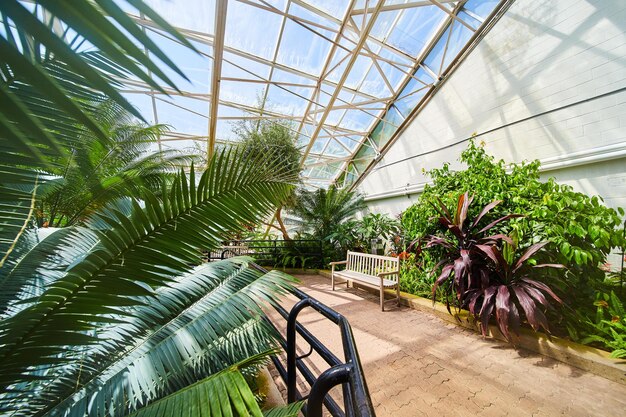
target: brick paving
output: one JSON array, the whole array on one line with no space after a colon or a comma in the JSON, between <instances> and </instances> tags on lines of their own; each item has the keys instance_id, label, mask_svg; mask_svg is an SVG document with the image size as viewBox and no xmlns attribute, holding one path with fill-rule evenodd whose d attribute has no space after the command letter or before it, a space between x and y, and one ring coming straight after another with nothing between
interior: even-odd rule
<instances>
[{"instance_id":1,"label":"brick paving","mask_svg":"<svg viewBox=\"0 0 626 417\"><path fill-rule=\"evenodd\" d=\"M361 290L341 286L333 293L327 278L315 275L301 275L301 289L347 317L352 326L374 406L378 417L435 416L439 417L490 416L498 417L534 416L538 417L561 416L580 417L585 416L626 417L626 386L529 351L516 350L504 343L483 338L478 334L451 324L435 316L403 307L397 307L393 301L387 303L385 312L380 312L376 296ZM307 309L300 314L299 321L341 358L341 343L339 331L333 324L311 309ZM320 372L326 369L320 358L313 355L307 361ZM295 303L295 298L286 297L282 304L287 308ZM335 389L332 396L340 400L341 390ZM306 393L307 385L300 383L301 390Z\"/></svg>"}]
</instances>

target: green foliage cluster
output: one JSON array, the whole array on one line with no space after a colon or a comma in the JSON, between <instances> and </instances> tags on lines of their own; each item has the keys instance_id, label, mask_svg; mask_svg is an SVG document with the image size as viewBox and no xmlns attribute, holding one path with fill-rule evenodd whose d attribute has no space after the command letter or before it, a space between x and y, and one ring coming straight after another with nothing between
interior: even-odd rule
<instances>
[{"instance_id":1,"label":"green foliage cluster","mask_svg":"<svg viewBox=\"0 0 626 417\"><path fill-rule=\"evenodd\" d=\"M57 159L55 167L47 170L54 178L43 182L38 190L37 221L39 226L59 227L73 225L85 220L91 213L118 198L135 195L144 187L158 193L163 180L172 181L180 167L190 165L197 157L175 150L152 151L151 147L156 145L158 137L169 129L164 125L149 126L139 122L134 116L115 102L109 100L96 105L97 113L93 116L109 139L101 142L90 130L83 130L79 138L81 145L73 147L67 155Z\"/></svg>"},{"instance_id":2,"label":"green foliage cluster","mask_svg":"<svg viewBox=\"0 0 626 417\"><path fill-rule=\"evenodd\" d=\"M434 184L426 186L418 203L407 209L402 216L402 224L407 240L436 234L442 227L435 219L439 216L436 209L440 200L446 207L454 207L460 195L468 191L474 195L475 207L470 209L469 217L477 217L479 208L495 200L503 200L490 214L488 218L493 219L512 213L525 215L495 228L496 232L507 234L514 233L520 249L526 248L536 243L544 241L548 242L544 250L530 260L537 263L548 262L566 265L566 269L550 272L549 279L567 306L563 311L565 319L562 327L578 326L594 313L589 309L598 291L606 291L606 274L600 266L615 247L624 247L624 238L621 228L624 211L606 207L599 196L591 197L575 191L568 185L559 184L552 178L545 181L540 180L538 161L516 164L508 164L487 154L483 147L471 140L467 149L461 153L460 161L468 167L463 170L453 171L448 164L428 172ZM438 259L436 251L431 253L433 259L425 259L408 267L405 276L409 276L411 281L432 282L431 271ZM553 315L550 319L558 321L562 318Z\"/></svg>"},{"instance_id":3,"label":"green foliage cluster","mask_svg":"<svg viewBox=\"0 0 626 417\"><path fill-rule=\"evenodd\" d=\"M293 214L299 218L298 224L302 232L307 233L314 239L325 240L331 235L337 226L351 219L356 213L365 208L365 204L362 196L346 189L340 189L333 185L326 189L319 189L312 191L304 189L299 190L297 194L296 203L292 210Z\"/></svg>"},{"instance_id":4,"label":"green foliage cluster","mask_svg":"<svg viewBox=\"0 0 626 417\"><path fill-rule=\"evenodd\" d=\"M166 73L184 74L122 8L135 7L134 13L148 18L167 35L193 49L189 41L140 0L128 0L126 5L106 0L34 1L3 0L0 4L2 58L0 68L1 115L0 120L0 380L0 415L171 416L206 414L217 416L264 416L247 381L278 347L275 330L264 323L262 306L274 303L291 288L292 279L277 272L262 274L244 258L200 265L200 248L215 248L224 238L268 216L292 191L295 176L281 167L283 161L265 154L242 155L240 150L218 152L207 161L204 172L176 170L167 178L159 174L165 166L159 156L145 155L143 139L158 135L162 128L124 127L129 113L140 119L140 114L119 92L120 81L132 75L164 95L164 86L177 89ZM57 224L67 225L38 242L34 219L36 207ZM268 412L275 416L295 416L301 403ZM102 112L101 103L114 103L119 112Z\"/></svg>"},{"instance_id":5,"label":"green foliage cluster","mask_svg":"<svg viewBox=\"0 0 626 417\"><path fill-rule=\"evenodd\" d=\"M587 336L580 341L586 344L596 344L606 348L612 351L611 356L615 358L626 358L626 310L623 303L613 290L610 294L604 293L598 293L596 301L594 304L597 308L595 316L591 319L587 319L586 324L588 328L587 332Z\"/></svg>"},{"instance_id":6,"label":"green foliage cluster","mask_svg":"<svg viewBox=\"0 0 626 417\"><path fill-rule=\"evenodd\" d=\"M400 233L400 222L386 214L374 213L369 213L359 220L350 220L338 225L330 235L326 238L333 246L337 254L338 258L344 259L346 251L359 251L364 252L369 251L372 240L381 239L384 241L394 238Z\"/></svg>"},{"instance_id":7,"label":"green foliage cluster","mask_svg":"<svg viewBox=\"0 0 626 417\"><path fill-rule=\"evenodd\" d=\"M287 122L278 120L244 120L235 124L234 129L240 140L239 146L243 149L244 156L253 155L260 155L265 156L269 159L276 158L282 161L285 169L293 175L294 179L299 179L298 175L301 170L301 162L302 154L301 149L297 147L294 127ZM283 219L283 209L291 209L296 203L295 188L278 207L269 226L279 230L285 240L291 240ZM274 218L279 226L273 224ZM263 239L268 238L264 235Z\"/></svg>"},{"instance_id":8,"label":"green foliage cluster","mask_svg":"<svg viewBox=\"0 0 626 417\"><path fill-rule=\"evenodd\" d=\"M243 149L243 156L254 155L265 155L282 160L285 168L292 173L298 173L300 169L301 150L296 145L295 140L295 136L290 125L283 122L272 120L259 120L249 121L245 120L235 125L235 130L240 140L239 144Z\"/></svg>"}]
</instances>

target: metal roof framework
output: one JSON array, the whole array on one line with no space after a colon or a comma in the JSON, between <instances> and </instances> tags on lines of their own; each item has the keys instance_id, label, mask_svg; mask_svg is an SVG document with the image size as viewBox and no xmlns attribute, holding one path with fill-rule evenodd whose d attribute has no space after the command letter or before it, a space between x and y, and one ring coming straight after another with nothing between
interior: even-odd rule
<instances>
[{"instance_id":1,"label":"metal roof framework","mask_svg":"<svg viewBox=\"0 0 626 417\"><path fill-rule=\"evenodd\" d=\"M123 94L153 122L170 124L173 130L159 138L159 148L194 148L210 154L216 144L237 141L236 124L243 120L269 119L288 123L302 150L302 180L311 188L326 187L333 183L343 186L352 185L379 156L401 125L414 114L423 100L440 82L467 47L488 25L503 1L491 0L212 0L151 0L147 2L181 31L200 51L199 55L165 35L153 22L128 10L129 14L189 76L190 81L180 79L178 91L168 90L166 95L153 90L139 80L126 80Z\"/></svg>"}]
</instances>

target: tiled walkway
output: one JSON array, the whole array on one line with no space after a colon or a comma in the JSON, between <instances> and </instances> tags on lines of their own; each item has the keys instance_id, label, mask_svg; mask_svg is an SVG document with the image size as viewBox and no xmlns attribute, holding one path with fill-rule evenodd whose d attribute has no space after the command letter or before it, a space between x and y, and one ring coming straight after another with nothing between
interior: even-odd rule
<instances>
[{"instance_id":1,"label":"tiled walkway","mask_svg":"<svg viewBox=\"0 0 626 417\"><path fill-rule=\"evenodd\" d=\"M626 416L626 386L619 384L551 359L526 351L517 351L500 342L482 339L479 335L446 322L436 317L388 302L384 313L379 310L377 297L360 290L348 289L342 286L335 292L330 291L330 280L316 275L299 276L304 291L346 316L352 325L373 403L378 417L429 416L483 416L573 416ZM301 313L299 321L335 352L341 352L340 336L336 326L309 308ZM285 307L290 307L296 300L289 298L284 300ZM322 360L318 357L311 360L317 364Z\"/></svg>"}]
</instances>

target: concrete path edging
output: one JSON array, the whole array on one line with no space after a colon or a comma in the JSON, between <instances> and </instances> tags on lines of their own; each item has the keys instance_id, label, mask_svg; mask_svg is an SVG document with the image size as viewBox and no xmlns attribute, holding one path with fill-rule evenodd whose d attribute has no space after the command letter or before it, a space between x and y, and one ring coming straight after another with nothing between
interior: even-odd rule
<instances>
[{"instance_id":1,"label":"concrete path edging","mask_svg":"<svg viewBox=\"0 0 626 417\"><path fill-rule=\"evenodd\" d=\"M616 382L626 385L626 361L611 358L609 353L605 351L552 336L522 328L516 341L515 346L552 358ZM432 314L447 321L474 331L481 332L471 316L467 310L462 310L458 316L451 315L444 304L407 293L401 291L400 296L401 304L410 308ZM489 324L489 337L502 341L506 341L495 325ZM377 295L379 290L354 283L355 287ZM330 270L319 270L318 275L330 279ZM386 295L390 298L395 298L395 291L386 290Z\"/></svg>"}]
</instances>

